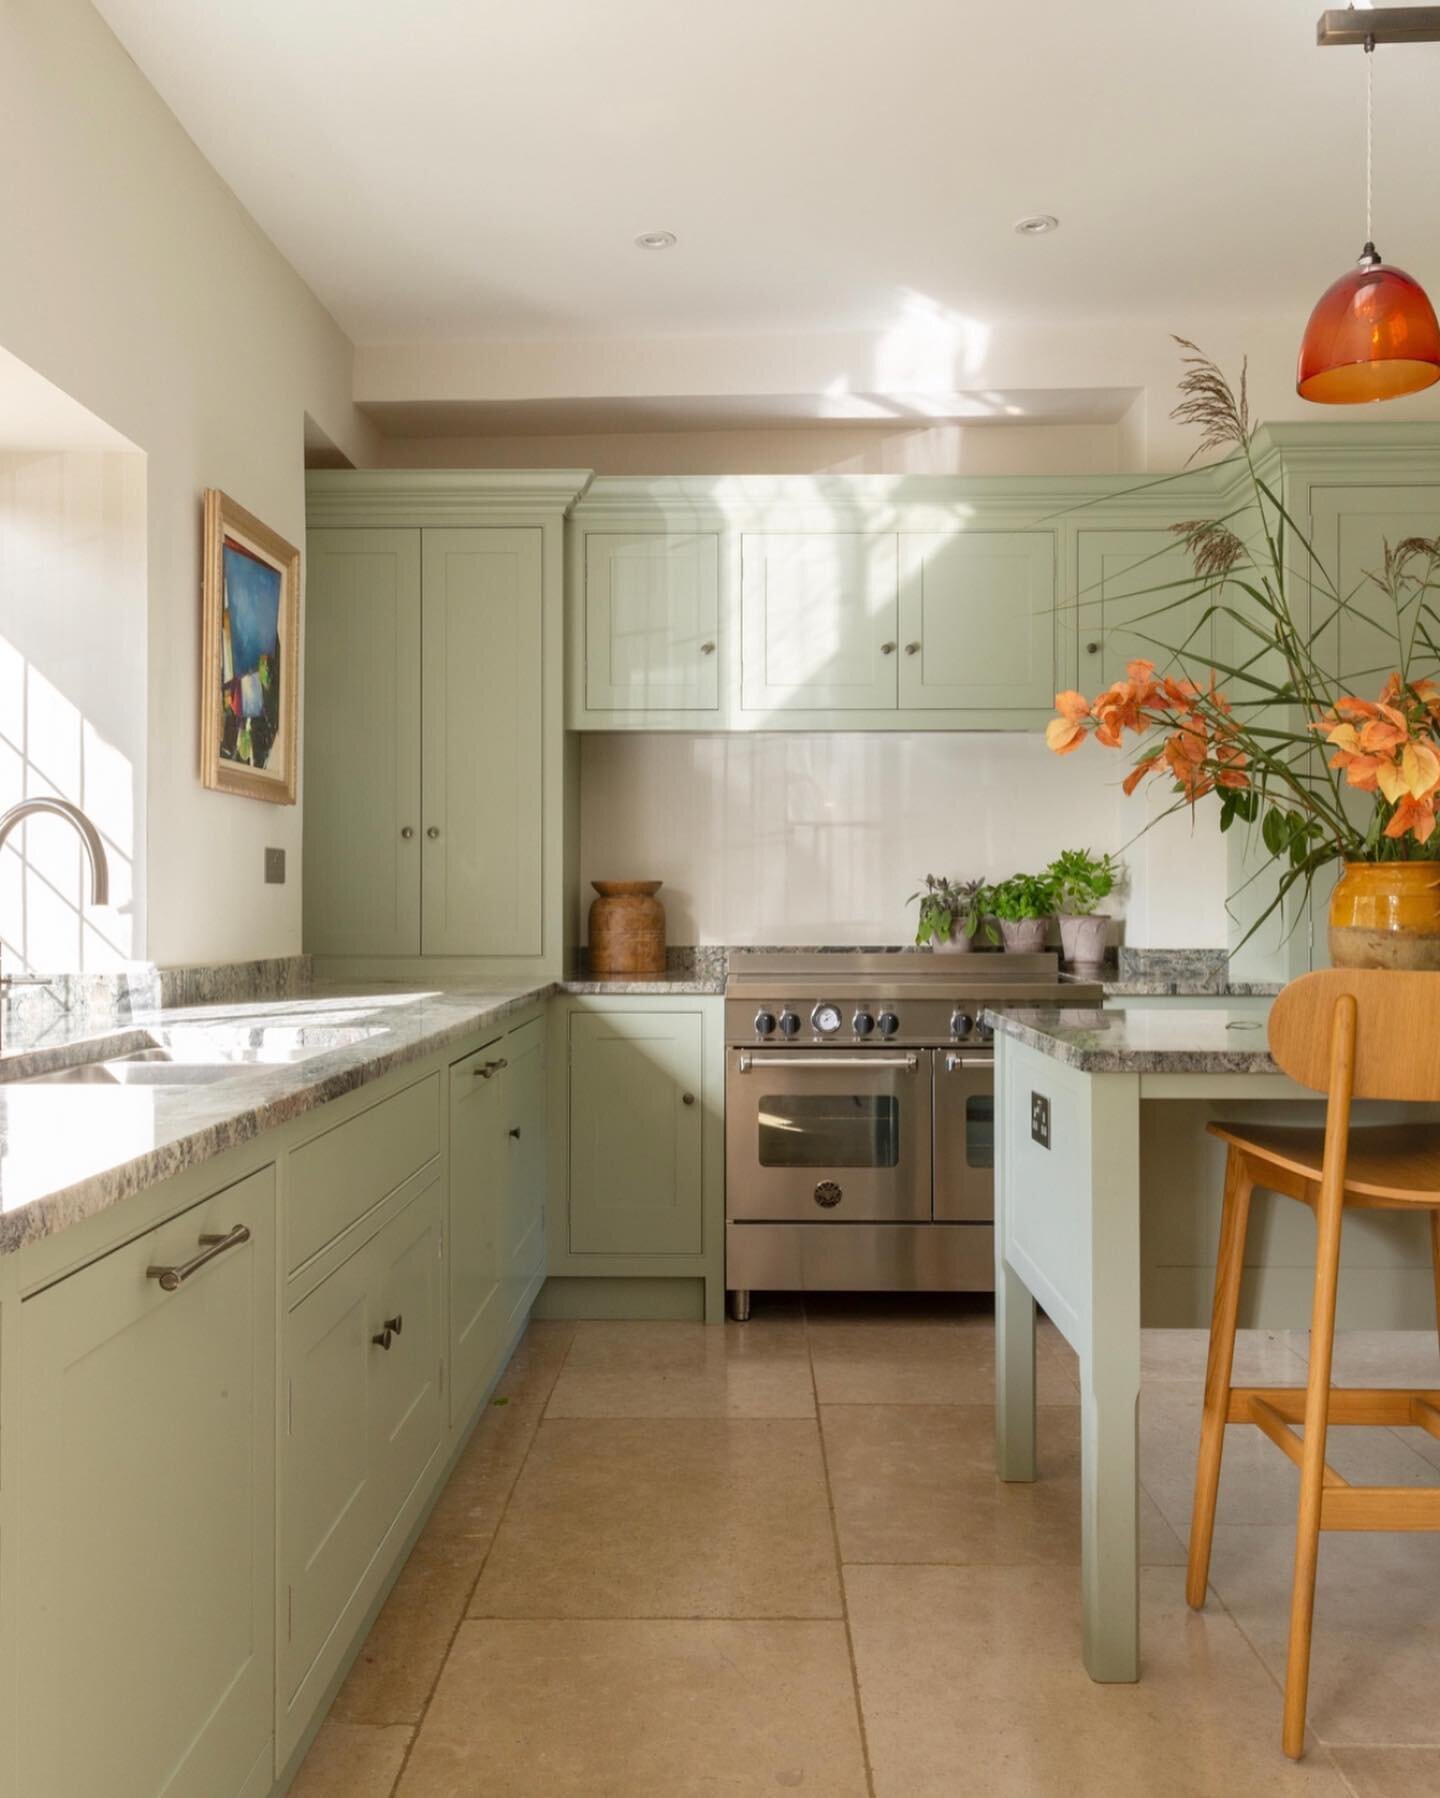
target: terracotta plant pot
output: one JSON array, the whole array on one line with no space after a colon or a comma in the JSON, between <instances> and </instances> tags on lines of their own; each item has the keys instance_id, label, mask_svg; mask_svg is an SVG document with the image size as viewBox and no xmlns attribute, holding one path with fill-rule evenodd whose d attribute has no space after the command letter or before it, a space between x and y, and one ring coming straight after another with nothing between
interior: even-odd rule
<instances>
[{"instance_id":1,"label":"terracotta plant pot","mask_svg":"<svg viewBox=\"0 0 1440 1798\"><path fill-rule=\"evenodd\" d=\"M1403 970L1440 970L1440 861L1348 863L1331 897L1329 916L1329 947L1332 964L1339 967Z\"/></svg>"},{"instance_id":2,"label":"terracotta plant pot","mask_svg":"<svg viewBox=\"0 0 1440 1798\"><path fill-rule=\"evenodd\" d=\"M1069 915L1061 913L1059 917L1062 952L1066 965L1074 972L1090 972L1099 970L1104 965L1110 920L1107 914Z\"/></svg>"},{"instance_id":3,"label":"terracotta plant pot","mask_svg":"<svg viewBox=\"0 0 1440 1798\"><path fill-rule=\"evenodd\" d=\"M1049 917L1031 919L1009 920L999 919L1004 951L1008 953L1038 953L1045 949L1049 923Z\"/></svg>"},{"instance_id":4,"label":"terracotta plant pot","mask_svg":"<svg viewBox=\"0 0 1440 1798\"><path fill-rule=\"evenodd\" d=\"M666 966L665 912L656 896L662 881L595 881L591 883L599 896L590 906L588 934L588 966L590 974L601 977L646 977L664 974Z\"/></svg>"},{"instance_id":5,"label":"terracotta plant pot","mask_svg":"<svg viewBox=\"0 0 1440 1798\"><path fill-rule=\"evenodd\" d=\"M963 926L953 919L949 933L945 938L938 937L932 938L932 949L938 953L968 953L974 948L974 939L966 933Z\"/></svg>"}]
</instances>

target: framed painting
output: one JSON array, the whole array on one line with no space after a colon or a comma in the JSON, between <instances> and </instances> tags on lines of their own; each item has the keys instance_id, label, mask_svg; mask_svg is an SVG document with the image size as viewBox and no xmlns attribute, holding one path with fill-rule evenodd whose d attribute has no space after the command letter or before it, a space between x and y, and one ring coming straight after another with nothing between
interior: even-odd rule
<instances>
[{"instance_id":1,"label":"framed painting","mask_svg":"<svg viewBox=\"0 0 1440 1798\"><path fill-rule=\"evenodd\" d=\"M202 654L201 778L205 787L280 804L295 804L297 793L299 598L299 551L219 490L205 491Z\"/></svg>"}]
</instances>

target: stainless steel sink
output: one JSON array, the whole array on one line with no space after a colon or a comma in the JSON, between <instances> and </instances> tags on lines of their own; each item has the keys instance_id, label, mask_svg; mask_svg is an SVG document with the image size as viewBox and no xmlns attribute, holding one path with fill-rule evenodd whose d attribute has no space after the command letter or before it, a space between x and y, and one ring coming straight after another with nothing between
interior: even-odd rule
<instances>
[{"instance_id":1,"label":"stainless steel sink","mask_svg":"<svg viewBox=\"0 0 1440 1798\"><path fill-rule=\"evenodd\" d=\"M154 1052L142 1052L137 1056L102 1062L85 1062L27 1076L4 1084L31 1086L42 1084L59 1084L93 1086L136 1086L159 1087L200 1085L222 1080L234 1074L233 1065L177 1063L162 1054L154 1059Z\"/></svg>"},{"instance_id":2,"label":"stainless steel sink","mask_svg":"<svg viewBox=\"0 0 1440 1798\"><path fill-rule=\"evenodd\" d=\"M219 1082L252 1070L298 1064L381 1034L385 1026L340 1026L323 1023L242 1026L198 1025L131 1033L93 1044L90 1059L77 1061L58 1055L55 1063L22 1075L0 1076L0 1086L51 1084L94 1086L188 1087Z\"/></svg>"}]
</instances>

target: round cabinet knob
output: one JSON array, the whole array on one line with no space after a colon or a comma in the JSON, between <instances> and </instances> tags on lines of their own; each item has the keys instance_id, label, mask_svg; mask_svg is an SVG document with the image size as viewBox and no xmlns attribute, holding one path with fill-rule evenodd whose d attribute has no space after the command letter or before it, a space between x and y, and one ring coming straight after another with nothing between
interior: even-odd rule
<instances>
[{"instance_id":1,"label":"round cabinet knob","mask_svg":"<svg viewBox=\"0 0 1440 1798\"><path fill-rule=\"evenodd\" d=\"M974 1016L962 1010L956 1010L952 1016L950 1023L951 1035L958 1038L968 1037L973 1031L975 1026Z\"/></svg>"},{"instance_id":2,"label":"round cabinet knob","mask_svg":"<svg viewBox=\"0 0 1440 1798\"><path fill-rule=\"evenodd\" d=\"M715 653L716 647L716 643L712 641L708 641L701 644L700 649L703 655L711 655Z\"/></svg>"},{"instance_id":3,"label":"round cabinet knob","mask_svg":"<svg viewBox=\"0 0 1440 1798\"><path fill-rule=\"evenodd\" d=\"M887 656L891 655L896 651L897 644L892 641L888 641L881 644L881 653Z\"/></svg>"},{"instance_id":4,"label":"round cabinet knob","mask_svg":"<svg viewBox=\"0 0 1440 1798\"><path fill-rule=\"evenodd\" d=\"M1099 641L1091 641L1086 643L1085 648L1086 653L1090 655L1098 654L1101 647Z\"/></svg>"},{"instance_id":5,"label":"round cabinet knob","mask_svg":"<svg viewBox=\"0 0 1440 1798\"><path fill-rule=\"evenodd\" d=\"M908 656L913 656L919 653L922 647L920 641L915 641L905 644L905 654Z\"/></svg>"},{"instance_id":6,"label":"round cabinet knob","mask_svg":"<svg viewBox=\"0 0 1440 1798\"><path fill-rule=\"evenodd\" d=\"M757 1013L754 1022L754 1027L756 1034L763 1037L772 1034L776 1027L776 1019L773 1013L763 1010Z\"/></svg>"},{"instance_id":7,"label":"round cabinet knob","mask_svg":"<svg viewBox=\"0 0 1440 1798\"><path fill-rule=\"evenodd\" d=\"M792 1037L799 1033L801 1026L801 1020L795 1012L785 1011L778 1020L780 1032L787 1037Z\"/></svg>"},{"instance_id":8,"label":"round cabinet knob","mask_svg":"<svg viewBox=\"0 0 1440 1798\"><path fill-rule=\"evenodd\" d=\"M875 1020L869 1012L862 1010L856 1012L852 1021L852 1027L856 1036L865 1037L871 1034L875 1026Z\"/></svg>"},{"instance_id":9,"label":"round cabinet knob","mask_svg":"<svg viewBox=\"0 0 1440 1798\"><path fill-rule=\"evenodd\" d=\"M522 1133L521 1127L511 1127L508 1133L511 1139L520 1140Z\"/></svg>"},{"instance_id":10,"label":"round cabinet knob","mask_svg":"<svg viewBox=\"0 0 1440 1798\"><path fill-rule=\"evenodd\" d=\"M682 1104L688 1107L693 1107L696 1102L696 1094L687 1092L682 1095Z\"/></svg>"},{"instance_id":11,"label":"round cabinet knob","mask_svg":"<svg viewBox=\"0 0 1440 1798\"><path fill-rule=\"evenodd\" d=\"M426 833L427 838L434 840L439 838L441 833L438 826L433 825L427 828Z\"/></svg>"},{"instance_id":12,"label":"round cabinet knob","mask_svg":"<svg viewBox=\"0 0 1440 1798\"><path fill-rule=\"evenodd\" d=\"M402 838L407 841L413 839L415 833L413 827L407 826L401 828L400 834Z\"/></svg>"},{"instance_id":13,"label":"round cabinet knob","mask_svg":"<svg viewBox=\"0 0 1440 1798\"><path fill-rule=\"evenodd\" d=\"M879 1016L877 1021L880 1034L887 1038L892 1036L899 1030L899 1020L897 1015L890 1011L884 1011Z\"/></svg>"}]
</instances>

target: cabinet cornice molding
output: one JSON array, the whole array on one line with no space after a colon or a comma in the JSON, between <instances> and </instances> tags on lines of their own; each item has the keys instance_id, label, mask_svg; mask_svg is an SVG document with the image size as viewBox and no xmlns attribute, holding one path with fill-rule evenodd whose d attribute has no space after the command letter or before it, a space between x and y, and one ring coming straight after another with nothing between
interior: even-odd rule
<instances>
[{"instance_id":1,"label":"cabinet cornice molding","mask_svg":"<svg viewBox=\"0 0 1440 1798\"><path fill-rule=\"evenodd\" d=\"M568 515L593 478L589 470L375 470L313 470L306 475L307 521L311 527L460 525L481 521L521 524L548 521Z\"/></svg>"}]
</instances>

